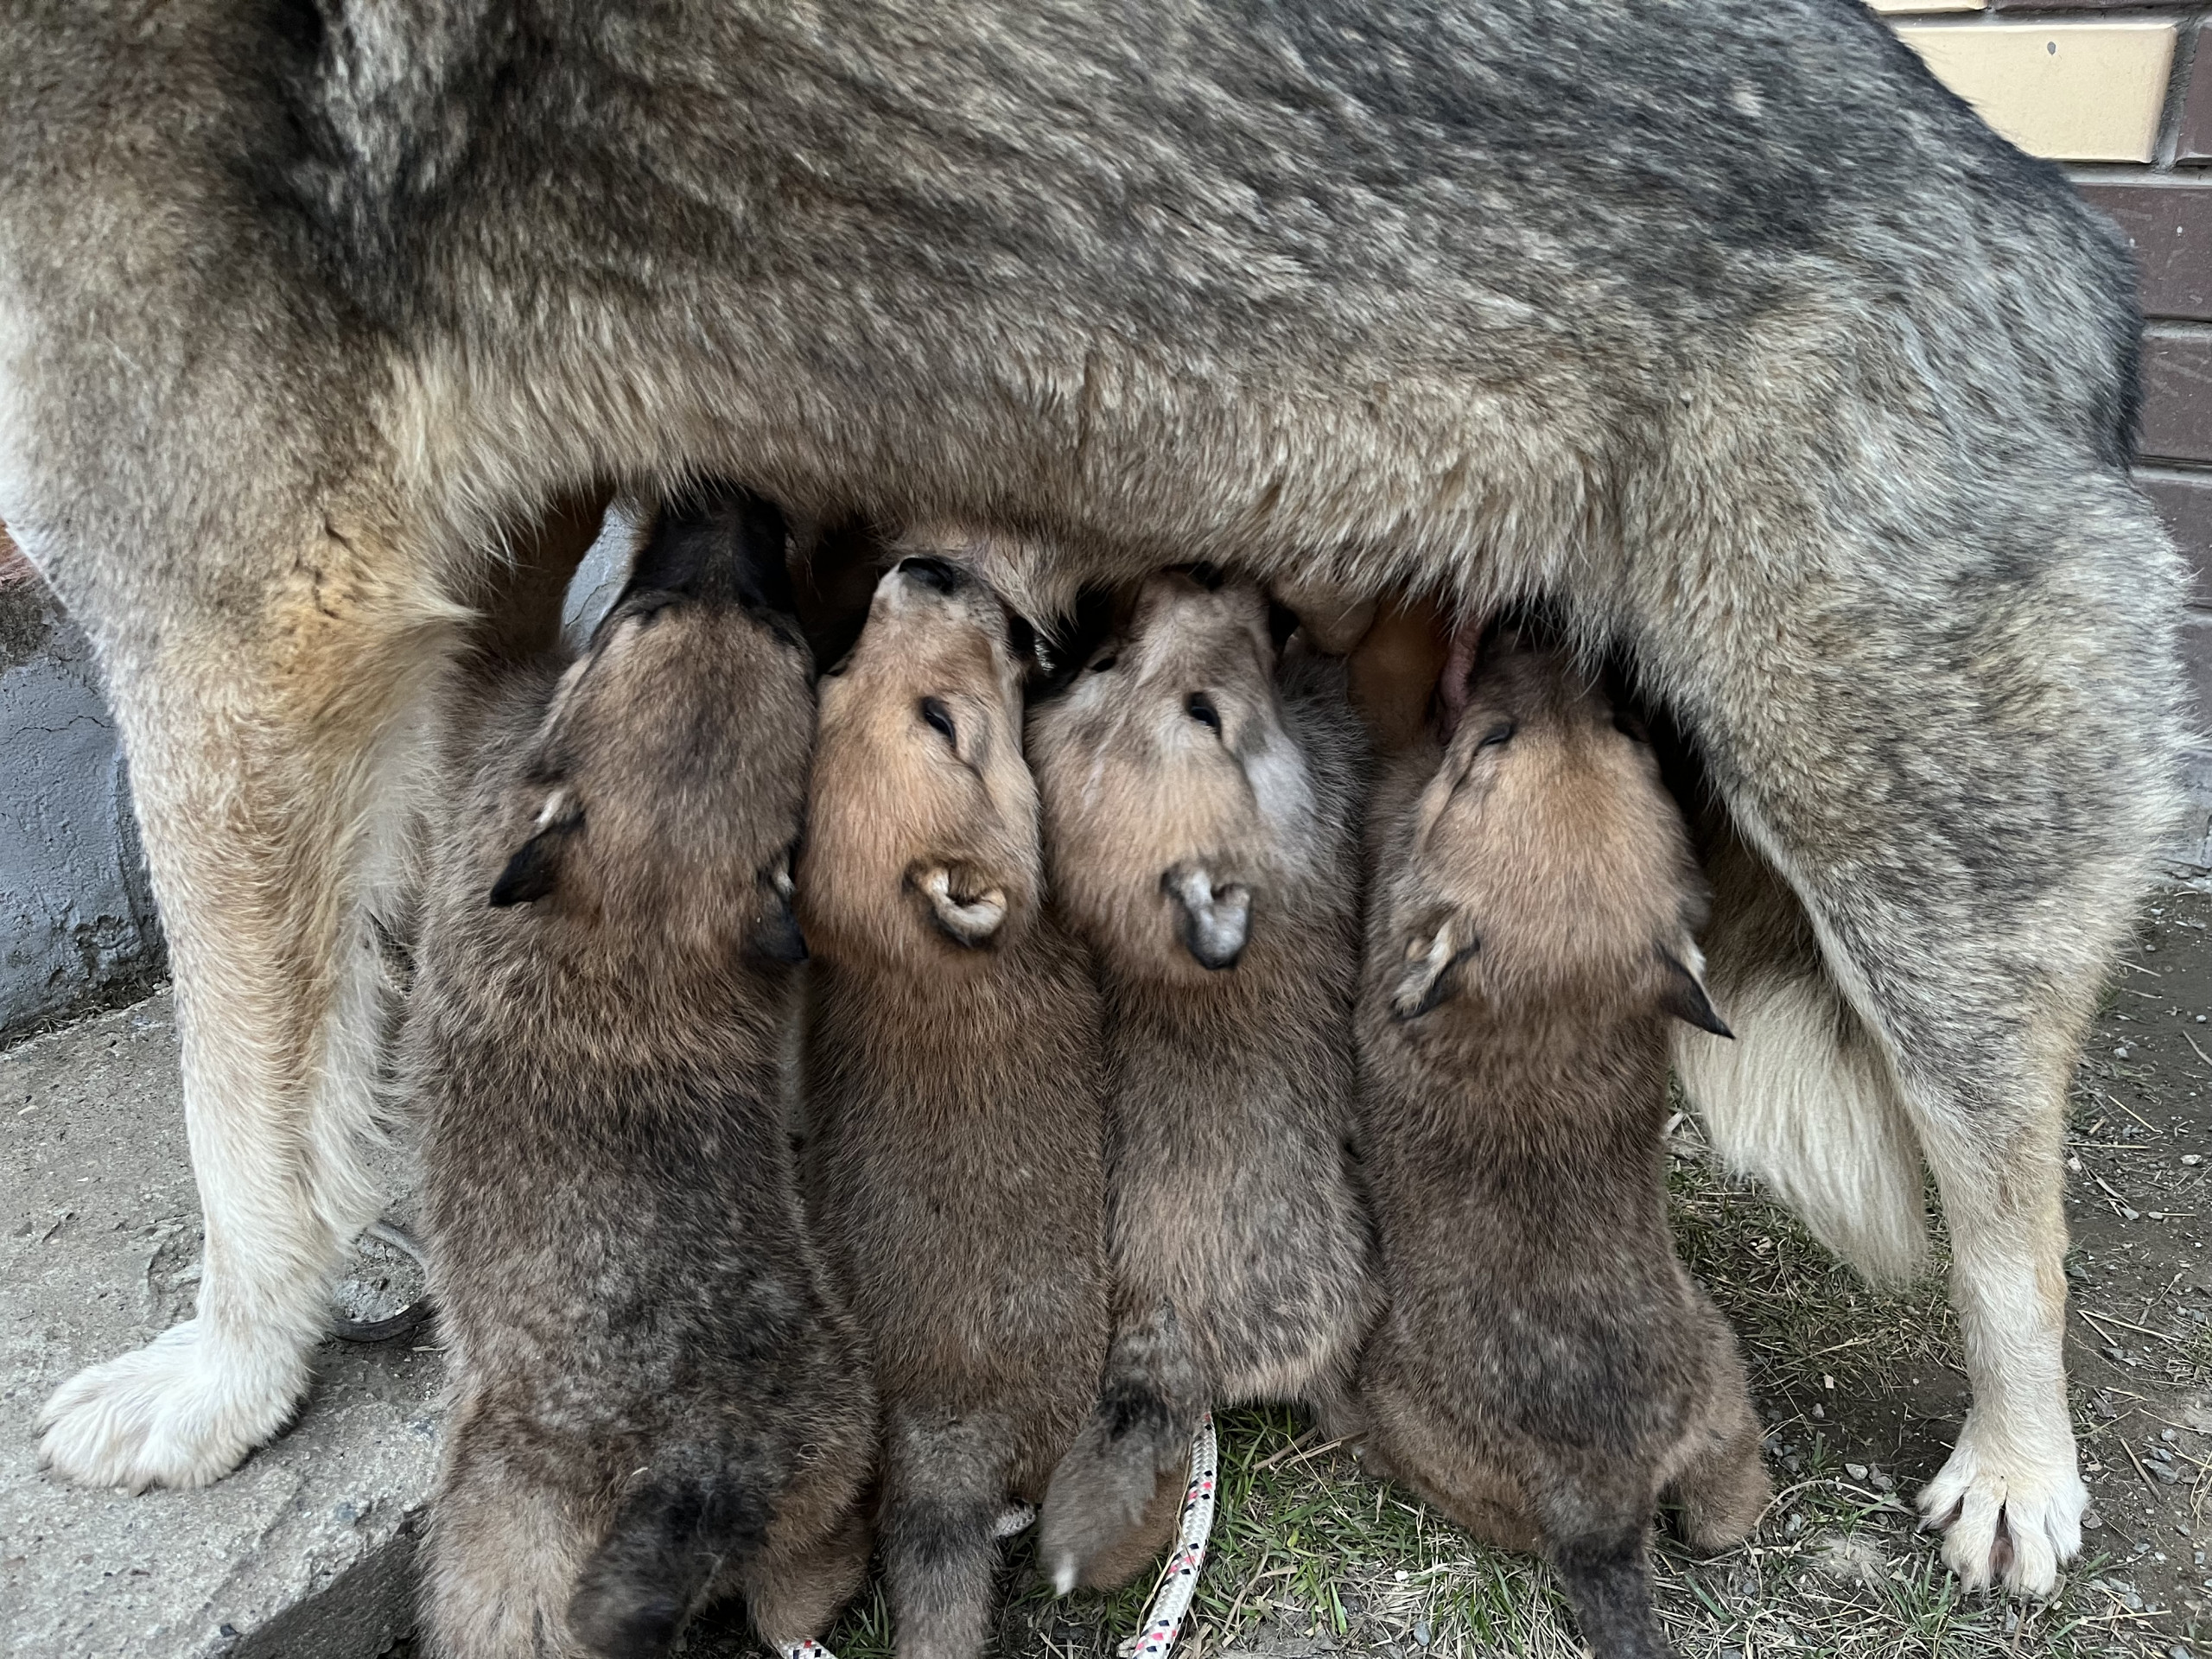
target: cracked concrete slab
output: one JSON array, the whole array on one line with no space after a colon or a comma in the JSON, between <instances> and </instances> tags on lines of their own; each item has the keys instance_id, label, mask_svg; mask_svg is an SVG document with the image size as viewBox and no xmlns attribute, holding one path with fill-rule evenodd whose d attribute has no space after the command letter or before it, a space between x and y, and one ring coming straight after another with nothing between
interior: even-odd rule
<instances>
[{"instance_id":1,"label":"cracked concrete slab","mask_svg":"<svg viewBox=\"0 0 2212 1659\"><path fill-rule=\"evenodd\" d=\"M187 1156L172 999L165 993L0 1053L0 1655L26 1659L373 1659L410 1627L415 1533L435 1477L442 1365L425 1337L370 1346L325 1345L310 1400L293 1428L219 1484L200 1491L127 1495L71 1489L37 1471L31 1422L48 1392L79 1368L143 1343L191 1311L201 1227Z\"/></svg>"}]
</instances>

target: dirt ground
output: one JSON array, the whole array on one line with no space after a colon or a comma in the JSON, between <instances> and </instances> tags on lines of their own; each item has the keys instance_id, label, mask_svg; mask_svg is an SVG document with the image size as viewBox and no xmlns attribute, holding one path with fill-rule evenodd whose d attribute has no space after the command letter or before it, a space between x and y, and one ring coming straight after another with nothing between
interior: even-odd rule
<instances>
[{"instance_id":1,"label":"dirt ground","mask_svg":"<svg viewBox=\"0 0 2212 1659\"><path fill-rule=\"evenodd\" d=\"M1940 1466L1967 1402L1955 1328L1943 1302L1941 1233L1929 1276L1899 1291L1868 1289L1763 1198L1716 1169L1692 1119L1674 1130L1675 1215L1683 1252L1739 1333L1765 1421L1777 1501L1750 1544L1702 1560L1663 1535L1658 1550L1661 1608L1677 1653L1721 1659L1789 1655L2126 1655L2171 1659L2212 1652L2212 1573L2203 1511L2212 1487L2212 1266L2205 1254L2212 1114L2212 898L2183 891L2156 899L2106 1001L2075 1088L2069 1153L2069 1375L2092 1504L2082 1556L2044 1605L1960 1595L1910 1509L1910 1494ZM1301 1659L1323 1654L1569 1656L1581 1652L1541 1568L1474 1545L1286 1412L1240 1411L1222 1421L1223 1511L1181 1652L1188 1659ZM1011 1551L995 1652L1039 1659L1104 1659L1135 1625L1146 1586L1054 1603L1036 1584L1021 1541ZM892 1651L880 1596L872 1588L829 1638L840 1659L875 1659ZM694 1659L728 1659L753 1649L733 1624L707 1619L686 1644Z\"/></svg>"}]
</instances>

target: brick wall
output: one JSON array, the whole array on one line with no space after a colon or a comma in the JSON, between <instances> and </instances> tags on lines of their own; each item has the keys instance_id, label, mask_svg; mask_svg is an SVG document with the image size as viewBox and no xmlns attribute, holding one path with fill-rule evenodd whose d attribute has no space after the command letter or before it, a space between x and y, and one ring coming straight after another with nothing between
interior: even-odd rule
<instances>
[{"instance_id":1,"label":"brick wall","mask_svg":"<svg viewBox=\"0 0 2212 1659\"><path fill-rule=\"evenodd\" d=\"M2157 501L2197 571L2188 647L2202 720L2212 728L2212 5L2052 0L1870 0L1939 75L1999 130L2028 150L2065 163L2088 201L2113 218L2134 245L2141 272L2147 331L2140 480Z\"/></svg>"}]
</instances>

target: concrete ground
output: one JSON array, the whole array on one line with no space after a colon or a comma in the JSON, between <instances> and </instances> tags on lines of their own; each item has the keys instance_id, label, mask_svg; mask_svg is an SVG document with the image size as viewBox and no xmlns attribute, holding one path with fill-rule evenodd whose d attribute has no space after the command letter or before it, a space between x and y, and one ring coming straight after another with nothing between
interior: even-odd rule
<instances>
[{"instance_id":1,"label":"concrete ground","mask_svg":"<svg viewBox=\"0 0 2212 1659\"><path fill-rule=\"evenodd\" d=\"M1705 1561L1662 1540L1658 1572L1662 1610L1678 1654L1746 1659L1751 1655L2212 1655L2212 1538L2203 1512L2212 1491L2212 898L2178 892L2157 899L2107 997L2075 1086L2069 1133L2069 1364L2093 1506L2088 1549L2053 1605L2029 1607L1957 1594L1905 1504L1955 1435L1966 1396L1939 1277L1881 1294L1859 1286L1761 1198L1718 1173L1689 1122L1676 1135L1675 1211L1683 1249L1745 1344L1781 1498L1750 1545ZM199 1229L185 1158L169 1001L162 995L0 1054L0 1300L7 1344L0 1404L0 1654L43 1659L218 1655L314 1659L403 1654L413 1533L435 1465L436 1358L425 1340L323 1351L315 1395L293 1431L207 1492L129 1497L64 1490L35 1472L29 1425L43 1395L79 1365L142 1341L188 1310ZM1575 1653L1543 1572L1474 1545L1283 1413L1238 1412L1224 1419L1224 1517L1191 1622L1187 1656ZM1137 1592L1050 1602L1029 1580L1017 1545L995 1650L1006 1656L1105 1656L1135 1617ZM831 1638L843 1659L888 1652L880 1600L872 1588ZM701 1659L747 1651L739 1627L704 1620L688 1646Z\"/></svg>"},{"instance_id":2,"label":"concrete ground","mask_svg":"<svg viewBox=\"0 0 2212 1659\"><path fill-rule=\"evenodd\" d=\"M405 1340L374 1346L326 1345L311 1400L290 1432L206 1491L128 1495L70 1489L36 1471L32 1421L47 1395L80 1367L140 1344L192 1311L201 1230L187 1155L171 999L166 993L0 1052L0 1655L25 1659L372 1659L410 1627L414 1530L435 1478L437 1356Z\"/></svg>"}]
</instances>

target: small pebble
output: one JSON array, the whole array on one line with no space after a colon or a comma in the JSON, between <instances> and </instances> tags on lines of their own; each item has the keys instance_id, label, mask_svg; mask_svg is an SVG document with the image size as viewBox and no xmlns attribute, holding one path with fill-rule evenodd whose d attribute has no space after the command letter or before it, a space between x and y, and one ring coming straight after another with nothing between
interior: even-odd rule
<instances>
[{"instance_id":1,"label":"small pebble","mask_svg":"<svg viewBox=\"0 0 2212 1659\"><path fill-rule=\"evenodd\" d=\"M1417 1621L1414 1629L1414 1637L1418 1645L1426 1647L1429 1644L1431 1637L1431 1626L1425 1618Z\"/></svg>"},{"instance_id":2,"label":"small pebble","mask_svg":"<svg viewBox=\"0 0 2212 1659\"><path fill-rule=\"evenodd\" d=\"M2126 1046L2116 1046L2113 1051L2114 1058L2124 1059L2128 1058L2130 1051Z\"/></svg>"},{"instance_id":3,"label":"small pebble","mask_svg":"<svg viewBox=\"0 0 2212 1659\"><path fill-rule=\"evenodd\" d=\"M1853 1462L1847 1462L1845 1465L1847 1473L1853 1480L1865 1480L1868 1471L1867 1465Z\"/></svg>"},{"instance_id":4,"label":"small pebble","mask_svg":"<svg viewBox=\"0 0 2212 1659\"><path fill-rule=\"evenodd\" d=\"M2179 1160L2183 1166L2195 1167L2202 1165L2202 1160L2199 1154L2183 1154Z\"/></svg>"}]
</instances>

